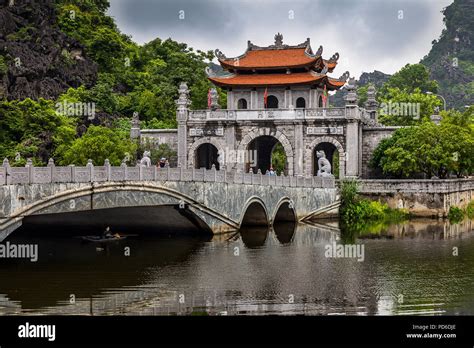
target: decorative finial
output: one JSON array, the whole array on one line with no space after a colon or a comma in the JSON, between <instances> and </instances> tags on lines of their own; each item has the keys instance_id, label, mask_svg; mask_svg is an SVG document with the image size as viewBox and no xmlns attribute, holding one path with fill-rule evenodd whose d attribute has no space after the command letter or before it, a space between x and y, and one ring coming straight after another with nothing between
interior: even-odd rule
<instances>
[{"instance_id":1,"label":"decorative finial","mask_svg":"<svg viewBox=\"0 0 474 348\"><path fill-rule=\"evenodd\" d=\"M346 105L356 105L357 103L357 99L356 82L354 77L351 77L348 82L346 88L348 92L346 96L344 98L346 102Z\"/></svg>"},{"instance_id":2,"label":"decorative finial","mask_svg":"<svg viewBox=\"0 0 474 348\"><path fill-rule=\"evenodd\" d=\"M339 77L339 81L345 81L343 82L347 81L350 75L351 74L347 71L345 72L344 73L344 74Z\"/></svg>"},{"instance_id":3,"label":"decorative finial","mask_svg":"<svg viewBox=\"0 0 474 348\"><path fill-rule=\"evenodd\" d=\"M221 60L226 59L226 56L218 49L217 48L214 52L216 57Z\"/></svg>"},{"instance_id":4,"label":"decorative finial","mask_svg":"<svg viewBox=\"0 0 474 348\"><path fill-rule=\"evenodd\" d=\"M282 34L278 32L275 36L274 38L275 40L275 46L279 47L283 45L283 36Z\"/></svg>"},{"instance_id":5,"label":"decorative finial","mask_svg":"<svg viewBox=\"0 0 474 348\"><path fill-rule=\"evenodd\" d=\"M55 165L53 157L52 159L51 157L48 161L48 162L47 166L50 167Z\"/></svg>"},{"instance_id":6,"label":"decorative finial","mask_svg":"<svg viewBox=\"0 0 474 348\"><path fill-rule=\"evenodd\" d=\"M339 53L336 52L329 60L330 61L332 61L333 62L338 60L339 58Z\"/></svg>"},{"instance_id":7,"label":"decorative finial","mask_svg":"<svg viewBox=\"0 0 474 348\"><path fill-rule=\"evenodd\" d=\"M324 46L320 45L316 53L316 56L321 56L323 52L323 47Z\"/></svg>"}]
</instances>

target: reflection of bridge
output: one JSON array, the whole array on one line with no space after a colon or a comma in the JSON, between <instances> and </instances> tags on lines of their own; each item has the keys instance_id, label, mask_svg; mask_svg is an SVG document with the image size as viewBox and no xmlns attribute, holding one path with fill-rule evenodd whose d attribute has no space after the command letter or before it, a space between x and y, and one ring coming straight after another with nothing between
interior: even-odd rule
<instances>
[{"instance_id":1,"label":"reflection of bridge","mask_svg":"<svg viewBox=\"0 0 474 348\"><path fill-rule=\"evenodd\" d=\"M31 166L11 168L6 161L0 169L0 242L22 224L24 219L37 219L46 223L59 222L64 215L70 217L77 213L88 213L74 222L87 224L95 216L99 225L112 221L115 225L126 224L133 226L141 224L145 220L152 226L158 224L155 219L174 221L187 220L199 228L210 229L214 234L235 230L244 225L271 225L276 221L292 221L305 219L323 211L337 208L335 183L333 178L280 176L268 176L259 174L198 169L143 167L113 167L106 163L103 167L90 164L84 167L56 167L52 162L46 167L35 167ZM158 218L158 208L168 209Z\"/></svg>"}]
</instances>

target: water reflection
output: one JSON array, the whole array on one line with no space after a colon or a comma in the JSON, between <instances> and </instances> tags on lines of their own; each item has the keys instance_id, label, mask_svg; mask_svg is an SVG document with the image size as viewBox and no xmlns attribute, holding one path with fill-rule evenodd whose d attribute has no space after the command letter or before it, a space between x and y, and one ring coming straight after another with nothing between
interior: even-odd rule
<instances>
[{"instance_id":1,"label":"water reflection","mask_svg":"<svg viewBox=\"0 0 474 348\"><path fill-rule=\"evenodd\" d=\"M269 231L269 227L265 226L250 226L248 227L243 227L240 231L240 235L243 242L247 248L256 248L260 247L264 245L268 235Z\"/></svg>"},{"instance_id":2,"label":"water reflection","mask_svg":"<svg viewBox=\"0 0 474 348\"><path fill-rule=\"evenodd\" d=\"M274 224L273 228L275 232L276 237L280 243L285 244L291 243L295 233L296 229L296 223L292 222L279 222Z\"/></svg>"},{"instance_id":3,"label":"water reflection","mask_svg":"<svg viewBox=\"0 0 474 348\"><path fill-rule=\"evenodd\" d=\"M373 315L382 314L474 314L474 243L472 222L468 221L456 225L435 221L410 221L405 223L352 234L347 240L335 221L307 225L277 224L272 229L258 228L242 230L240 234L216 237L210 241L197 238L137 238L114 243L99 251L94 244L82 244L78 238L46 237L39 239L14 233L10 242L39 243L40 257L38 263L10 260L0 260L0 314L36 313L47 314L119 315L124 314L166 315L229 314L353 314ZM341 243L353 240L366 246L364 263L354 259L332 259L325 256L325 246L334 242ZM459 248L459 256L453 256L453 247ZM130 256L123 255L126 247L130 248ZM75 303L70 302L72 293L75 297Z\"/></svg>"}]
</instances>

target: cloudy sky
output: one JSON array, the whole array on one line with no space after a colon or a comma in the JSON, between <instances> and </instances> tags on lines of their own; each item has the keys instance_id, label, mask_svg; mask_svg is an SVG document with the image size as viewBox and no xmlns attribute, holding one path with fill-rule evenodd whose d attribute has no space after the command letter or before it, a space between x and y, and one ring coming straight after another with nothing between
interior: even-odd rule
<instances>
[{"instance_id":1,"label":"cloudy sky","mask_svg":"<svg viewBox=\"0 0 474 348\"><path fill-rule=\"evenodd\" d=\"M433 40L439 37L444 26L441 10L450 4L452 0L296 0L289 1L270 0L110 0L111 6L108 14L114 17L122 32L130 36L140 44L150 41L157 37L165 39L170 37L174 40L186 43L196 49L211 50L218 48L228 57L238 56L246 50L248 40L257 45L264 46L274 43L274 34L281 32L284 37L284 43L292 45L302 43L309 37L314 52L321 44L324 48L323 57L328 58L336 52L340 54L339 65L332 75L337 77L347 70L357 78L364 71L369 72L377 70L387 73L394 73L407 63L416 63L429 52Z\"/></svg>"}]
</instances>

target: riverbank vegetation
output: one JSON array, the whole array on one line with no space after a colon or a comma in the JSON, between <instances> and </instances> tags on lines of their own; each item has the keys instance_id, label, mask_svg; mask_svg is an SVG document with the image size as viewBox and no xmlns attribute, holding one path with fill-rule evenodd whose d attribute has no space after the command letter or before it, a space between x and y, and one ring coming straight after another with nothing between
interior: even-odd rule
<instances>
[{"instance_id":1,"label":"riverbank vegetation","mask_svg":"<svg viewBox=\"0 0 474 348\"><path fill-rule=\"evenodd\" d=\"M468 203L468 204L465 209L461 209L460 207L455 206L451 206L448 213L448 219L451 223L455 223L453 224L459 223L465 219L466 218L470 219L474 219L474 200L473 200Z\"/></svg>"},{"instance_id":2,"label":"riverbank vegetation","mask_svg":"<svg viewBox=\"0 0 474 348\"><path fill-rule=\"evenodd\" d=\"M348 181L343 181L340 188L341 194L340 220L342 224L356 226L361 225L361 226L373 223L393 223L402 221L407 219L409 215L407 211L403 209L395 209L388 207L388 205L379 201L375 201L360 197L358 193L358 186L357 181L353 180Z\"/></svg>"}]
</instances>

